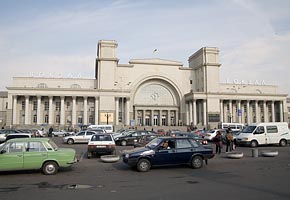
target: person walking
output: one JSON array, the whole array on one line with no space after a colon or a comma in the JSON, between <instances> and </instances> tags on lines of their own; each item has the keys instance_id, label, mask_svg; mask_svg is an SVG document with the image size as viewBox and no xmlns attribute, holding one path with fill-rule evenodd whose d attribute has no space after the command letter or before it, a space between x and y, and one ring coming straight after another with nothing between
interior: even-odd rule
<instances>
[{"instance_id":1,"label":"person walking","mask_svg":"<svg viewBox=\"0 0 290 200\"><path fill-rule=\"evenodd\" d=\"M49 128L48 137L52 137L52 136L53 132L52 134L53 130L52 126Z\"/></svg>"},{"instance_id":2,"label":"person walking","mask_svg":"<svg viewBox=\"0 0 290 200\"><path fill-rule=\"evenodd\" d=\"M222 135L220 131L217 131L216 137L215 135L213 142L214 141L216 145L216 154L220 154L221 152L221 150L223 146L222 139Z\"/></svg>"},{"instance_id":3,"label":"person walking","mask_svg":"<svg viewBox=\"0 0 290 200\"><path fill-rule=\"evenodd\" d=\"M227 129L226 134L226 152L228 152L233 150L233 143L234 139L233 141L233 136L229 129Z\"/></svg>"}]
</instances>

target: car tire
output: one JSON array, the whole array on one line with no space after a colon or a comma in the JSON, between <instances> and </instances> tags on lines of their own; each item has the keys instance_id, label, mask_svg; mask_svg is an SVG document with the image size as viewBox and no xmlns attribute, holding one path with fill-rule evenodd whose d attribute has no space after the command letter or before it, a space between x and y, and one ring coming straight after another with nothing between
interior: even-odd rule
<instances>
[{"instance_id":1,"label":"car tire","mask_svg":"<svg viewBox=\"0 0 290 200\"><path fill-rule=\"evenodd\" d=\"M71 144L69 145L74 144L74 140L72 139L68 139L67 142L67 144Z\"/></svg>"},{"instance_id":2,"label":"car tire","mask_svg":"<svg viewBox=\"0 0 290 200\"><path fill-rule=\"evenodd\" d=\"M137 171L142 172L146 172L150 170L151 166L151 164L149 160L145 159L140 159L137 164Z\"/></svg>"},{"instance_id":3,"label":"car tire","mask_svg":"<svg viewBox=\"0 0 290 200\"><path fill-rule=\"evenodd\" d=\"M280 140L279 144L281 147L285 147L287 145L287 141L285 139L281 139L283 140Z\"/></svg>"},{"instance_id":4,"label":"car tire","mask_svg":"<svg viewBox=\"0 0 290 200\"><path fill-rule=\"evenodd\" d=\"M253 148L254 148L258 146L258 142L255 140L254 140L250 142L250 146Z\"/></svg>"},{"instance_id":5,"label":"car tire","mask_svg":"<svg viewBox=\"0 0 290 200\"><path fill-rule=\"evenodd\" d=\"M202 167L203 165L203 160L200 156L196 156L192 158L191 164L192 168L197 169Z\"/></svg>"},{"instance_id":6,"label":"car tire","mask_svg":"<svg viewBox=\"0 0 290 200\"><path fill-rule=\"evenodd\" d=\"M126 146L127 145L127 141L123 140L122 142L121 140L121 146Z\"/></svg>"},{"instance_id":7,"label":"car tire","mask_svg":"<svg viewBox=\"0 0 290 200\"><path fill-rule=\"evenodd\" d=\"M48 175L55 175L58 171L59 166L58 165L57 163L53 161L49 161L49 162L44 163L42 167L42 170L43 174Z\"/></svg>"}]
</instances>

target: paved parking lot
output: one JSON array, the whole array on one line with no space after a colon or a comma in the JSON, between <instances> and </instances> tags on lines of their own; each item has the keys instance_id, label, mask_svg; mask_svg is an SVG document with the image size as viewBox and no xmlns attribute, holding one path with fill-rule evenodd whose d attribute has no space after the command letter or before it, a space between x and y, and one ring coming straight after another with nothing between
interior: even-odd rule
<instances>
[{"instance_id":1,"label":"paved parking lot","mask_svg":"<svg viewBox=\"0 0 290 200\"><path fill-rule=\"evenodd\" d=\"M290 194L289 184L290 180L290 147L280 147L276 146L264 147L258 147L259 151L269 149L279 151L278 157L264 157L252 158L252 149L247 147L238 147L237 151L243 152L245 156L241 159L229 159L225 157L225 153L216 156L208 162L210 163L201 169L194 170L187 166L169 167L155 168L146 173L142 173L135 171L120 161L116 163L102 163L99 158L86 159L86 144L65 145L61 143L61 138L53 138L59 146L75 148L80 162L76 163L71 169L64 169L54 176L45 176L38 172L33 171L25 172L4 172L0 173L0 196L1 200L8 199L59 199L63 198L68 199L149 199L155 200L182 199L219 199L223 198L242 199L284 199L290 200ZM133 147L118 147L118 152L124 149L128 149Z\"/></svg>"}]
</instances>

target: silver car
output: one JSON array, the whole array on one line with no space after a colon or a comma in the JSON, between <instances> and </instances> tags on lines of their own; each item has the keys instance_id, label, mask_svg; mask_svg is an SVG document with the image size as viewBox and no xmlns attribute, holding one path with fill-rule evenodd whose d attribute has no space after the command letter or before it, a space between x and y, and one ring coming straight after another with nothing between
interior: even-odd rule
<instances>
[{"instance_id":1,"label":"silver car","mask_svg":"<svg viewBox=\"0 0 290 200\"><path fill-rule=\"evenodd\" d=\"M97 130L89 130L81 131L73 135L63 137L63 143L71 144L78 143L88 143L88 142L92 136L92 135L100 133L106 133L103 129L99 129Z\"/></svg>"}]
</instances>

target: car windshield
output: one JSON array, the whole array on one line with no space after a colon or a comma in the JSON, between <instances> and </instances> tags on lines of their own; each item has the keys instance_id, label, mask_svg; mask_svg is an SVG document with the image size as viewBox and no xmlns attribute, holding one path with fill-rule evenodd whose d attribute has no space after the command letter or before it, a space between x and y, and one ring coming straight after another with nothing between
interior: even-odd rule
<instances>
[{"instance_id":1,"label":"car windshield","mask_svg":"<svg viewBox=\"0 0 290 200\"><path fill-rule=\"evenodd\" d=\"M253 133L256 128L256 126L247 126L245 129L244 128L242 132L245 133Z\"/></svg>"},{"instance_id":2,"label":"car windshield","mask_svg":"<svg viewBox=\"0 0 290 200\"><path fill-rule=\"evenodd\" d=\"M150 148L151 149L152 149L159 145L162 141L162 139L160 138L156 138L154 139L147 144L146 147Z\"/></svg>"}]
</instances>

